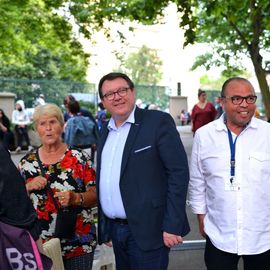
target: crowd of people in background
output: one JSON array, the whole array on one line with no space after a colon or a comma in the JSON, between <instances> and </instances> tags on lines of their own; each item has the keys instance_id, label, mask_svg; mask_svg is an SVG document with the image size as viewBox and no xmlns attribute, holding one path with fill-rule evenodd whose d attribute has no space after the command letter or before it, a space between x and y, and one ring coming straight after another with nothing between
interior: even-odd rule
<instances>
[{"instance_id":1,"label":"crowd of people in background","mask_svg":"<svg viewBox=\"0 0 270 270\"><path fill-rule=\"evenodd\" d=\"M34 108L25 109L25 105L23 100L17 100L15 103L15 107L12 113L11 120L8 118L3 109L0 109L0 141L8 150L17 152L18 154L22 150L32 151L33 147L30 140L29 131L33 130L33 115L35 108L46 104L44 95L40 94L33 103ZM63 113L65 124L67 131L68 140L70 140L70 131L72 130L75 132L73 136L76 134L78 140L78 135L81 136L78 132L74 130L75 126L71 123L75 121L75 115L77 120L87 118L86 120L91 127L91 132L88 126L88 130L82 129L80 130L87 133L88 139L87 143L76 143L72 145L78 145L83 148L89 148L89 154L91 155L91 159L94 160L95 151L100 129L103 122L107 120L106 111L104 107L102 109L102 103L99 104L99 109L95 116L88 110L84 108L81 108L79 103L73 95L68 95L64 98L63 105L65 109ZM68 126L67 124L69 119L73 118L71 119ZM70 126L74 126L71 130ZM79 129L77 125L75 129ZM64 131L62 136L64 139Z\"/></svg>"},{"instance_id":2,"label":"crowd of people in background","mask_svg":"<svg viewBox=\"0 0 270 270\"><path fill-rule=\"evenodd\" d=\"M10 150L14 150L18 153L23 149L30 151L34 148L31 144L29 136L29 127L32 123L32 116L34 108L29 110L25 109L25 105L23 100L17 100L15 103L15 107L13 111L12 110L11 120L8 118L3 109L0 109L0 139L6 149ZM37 98L34 103L34 107L46 104L44 94L40 94Z\"/></svg>"},{"instance_id":3,"label":"crowd of people in background","mask_svg":"<svg viewBox=\"0 0 270 270\"><path fill-rule=\"evenodd\" d=\"M17 100L15 104L15 108L12 114L12 118L10 121L2 109L0 109L0 140L7 149L19 152L23 149L30 151L33 147L31 144L29 136L29 131L32 127L32 116L35 109L25 109L24 100ZM198 91L198 103L192 108L191 113L185 109L182 109L177 117L179 120L181 126L190 125L193 133L202 126L218 118L222 115L223 111L221 104L221 97L216 97L213 103L207 101L207 92L200 89ZM98 108L95 114L92 114L89 110L80 107L79 101L77 101L73 95L68 95L64 98L63 105L65 109L64 114L65 124L69 118L73 118L75 116L79 116L88 117L90 122L94 125L91 140L83 146L79 145L84 148L89 148L89 152L93 161L94 159L99 131L103 123L108 119L109 115L101 102L98 103ZM156 104L146 104L140 99L136 99L136 105L141 108L152 110L161 110ZM32 105L35 107L46 104L45 98L43 94L39 94ZM70 103L73 108L75 101L80 108L78 112L71 112L72 109L68 108ZM262 116L257 108L254 115L259 118ZM68 127L68 131L70 131L70 127ZM74 121L73 119L70 123Z\"/></svg>"}]
</instances>

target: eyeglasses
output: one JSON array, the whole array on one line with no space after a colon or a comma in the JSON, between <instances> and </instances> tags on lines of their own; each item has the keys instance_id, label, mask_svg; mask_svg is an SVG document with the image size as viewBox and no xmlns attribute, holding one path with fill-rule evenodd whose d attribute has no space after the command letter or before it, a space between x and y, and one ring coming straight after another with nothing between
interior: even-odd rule
<instances>
[{"instance_id":1,"label":"eyeglasses","mask_svg":"<svg viewBox=\"0 0 270 270\"><path fill-rule=\"evenodd\" d=\"M227 96L222 96L222 98L226 99L230 99L234 105L238 105L242 104L242 103L244 99L247 104L254 104L256 102L257 98L257 96L255 95L250 95L245 97L239 96L231 96L231 97L229 96L225 97Z\"/></svg>"},{"instance_id":2,"label":"eyeglasses","mask_svg":"<svg viewBox=\"0 0 270 270\"><path fill-rule=\"evenodd\" d=\"M123 97L127 95L127 91L131 88L127 87L122 87L120 88L115 91L111 91L103 95L103 98L105 98L110 101L114 99L115 98L115 94L117 94L121 97Z\"/></svg>"}]
</instances>

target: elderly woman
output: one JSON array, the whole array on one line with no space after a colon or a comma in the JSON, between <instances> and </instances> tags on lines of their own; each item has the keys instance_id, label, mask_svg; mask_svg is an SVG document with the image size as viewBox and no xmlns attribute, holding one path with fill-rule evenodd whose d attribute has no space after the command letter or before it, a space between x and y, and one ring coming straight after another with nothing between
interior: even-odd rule
<instances>
[{"instance_id":1,"label":"elderly woman","mask_svg":"<svg viewBox=\"0 0 270 270\"><path fill-rule=\"evenodd\" d=\"M92 269L93 255L96 244L96 230L91 209L96 203L95 174L88 157L85 153L78 149L68 147L62 140L61 136L63 131L64 123L63 115L59 107L53 104L46 104L41 106L36 107L33 116L35 128L41 140L42 145L38 149L27 154L22 158L19 164L19 168L26 183L26 188L31 198L38 215L42 230L41 238L44 242L56 236L56 225L59 220L61 207L68 211L65 212L75 213L74 235L70 236L60 236L62 253L66 270L69 269L87 270ZM60 233L73 226L66 223L65 228L60 229Z\"/></svg>"}]
</instances>

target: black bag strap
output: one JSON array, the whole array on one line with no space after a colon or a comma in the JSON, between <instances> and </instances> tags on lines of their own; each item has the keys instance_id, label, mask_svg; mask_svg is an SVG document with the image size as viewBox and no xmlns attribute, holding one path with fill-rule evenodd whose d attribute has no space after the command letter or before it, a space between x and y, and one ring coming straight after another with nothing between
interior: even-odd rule
<instances>
[{"instance_id":1,"label":"black bag strap","mask_svg":"<svg viewBox=\"0 0 270 270\"><path fill-rule=\"evenodd\" d=\"M46 185L49 194L51 197L57 211L57 212L59 211L59 207L55 198L53 194L53 192L51 188L50 189L49 180L47 183L47 187ZM42 164L39 156L38 150L37 148L36 155L37 161L41 172L41 176L45 177L45 171Z\"/></svg>"}]
</instances>

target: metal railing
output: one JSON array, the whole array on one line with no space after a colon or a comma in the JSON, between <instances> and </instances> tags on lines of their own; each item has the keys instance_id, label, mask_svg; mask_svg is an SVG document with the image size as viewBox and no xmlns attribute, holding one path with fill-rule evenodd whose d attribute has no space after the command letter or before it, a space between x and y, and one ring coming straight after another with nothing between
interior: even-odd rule
<instances>
[{"instance_id":1,"label":"metal railing","mask_svg":"<svg viewBox=\"0 0 270 270\"><path fill-rule=\"evenodd\" d=\"M171 248L171 251L176 251L193 250L201 250L205 249L205 246L206 240L186 240L188 241L183 241L183 243L175 246Z\"/></svg>"}]
</instances>

